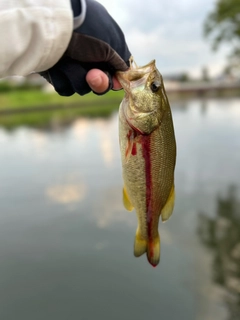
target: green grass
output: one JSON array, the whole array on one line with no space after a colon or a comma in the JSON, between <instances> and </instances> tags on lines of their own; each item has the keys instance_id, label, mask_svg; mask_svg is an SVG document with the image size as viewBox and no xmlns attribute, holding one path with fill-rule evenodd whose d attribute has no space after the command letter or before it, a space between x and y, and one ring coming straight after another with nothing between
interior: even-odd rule
<instances>
[{"instance_id":1,"label":"green grass","mask_svg":"<svg viewBox=\"0 0 240 320\"><path fill-rule=\"evenodd\" d=\"M76 94L72 96L68 97L63 97L54 92L49 93L41 91L42 90L33 89L31 90L15 90L8 92L4 93L0 93L0 111L4 110L15 109L15 110L30 107L43 107L44 109L48 106L59 105L64 106L69 105L78 104L82 106L92 104L108 104L112 101L120 101L123 96L123 91L115 92L111 91L106 94L102 96L98 96L92 93L90 93L84 96L80 96Z\"/></svg>"},{"instance_id":2,"label":"green grass","mask_svg":"<svg viewBox=\"0 0 240 320\"><path fill-rule=\"evenodd\" d=\"M72 121L80 116L91 117L107 117L117 110L123 97L123 91L119 92L110 92L102 96L98 96L91 93L85 96L74 95L70 97L62 97L55 93L46 93L34 89L32 90L11 91L7 93L0 93L0 126L4 127L7 129L13 129L21 125L35 127L48 127L55 123L63 125Z\"/></svg>"}]
</instances>

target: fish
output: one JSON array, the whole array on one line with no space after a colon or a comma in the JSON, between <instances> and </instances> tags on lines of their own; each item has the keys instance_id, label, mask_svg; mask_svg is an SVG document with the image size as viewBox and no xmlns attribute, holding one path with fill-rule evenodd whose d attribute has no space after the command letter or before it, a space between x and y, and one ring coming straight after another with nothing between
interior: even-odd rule
<instances>
[{"instance_id":1,"label":"fish","mask_svg":"<svg viewBox=\"0 0 240 320\"><path fill-rule=\"evenodd\" d=\"M160 215L163 222L169 219L173 211L175 198L174 173L176 161L176 143L171 110L164 86L163 79L156 66L155 60L139 68L132 57L130 60L130 67L126 72L118 71L116 74L118 80L124 90L125 94L119 108L119 140L121 155L123 183L123 204L128 211L132 211L135 207L138 223L134 244L134 256L139 257L145 253L150 264L154 267L158 265L160 258L160 236L158 230Z\"/></svg>"}]
</instances>

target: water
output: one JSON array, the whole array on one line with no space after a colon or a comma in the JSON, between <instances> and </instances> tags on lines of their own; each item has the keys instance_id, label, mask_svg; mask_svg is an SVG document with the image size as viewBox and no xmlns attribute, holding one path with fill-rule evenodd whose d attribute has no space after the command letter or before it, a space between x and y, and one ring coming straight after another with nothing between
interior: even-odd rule
<instances>
[{"instance_id":1,"label":"water","mask_svg":"<svg viewBox=\"0 0 240 320\"><path fill-rule=\"evenodd\" d=\"M240 287L240 188L240 99L227 99L195 100L173 103L173 114L178 150L176 173L176 204L173 216L166 224L160 224L162 245L161 262L157 268L152 268L144 257L136 259L133 255L133 243L136 226L136 214L125 211L121 200L122 186L120 156L118 147L117 114L107 119L95 119L79 118L67 127L54 127L47 130L19 127L12 131L0 129L0 318L9 320L98 319L110 320L135 319L141 320L158 318L175 320L212 319L240 319L239 299Z\"/></svg>"}]
</instances>

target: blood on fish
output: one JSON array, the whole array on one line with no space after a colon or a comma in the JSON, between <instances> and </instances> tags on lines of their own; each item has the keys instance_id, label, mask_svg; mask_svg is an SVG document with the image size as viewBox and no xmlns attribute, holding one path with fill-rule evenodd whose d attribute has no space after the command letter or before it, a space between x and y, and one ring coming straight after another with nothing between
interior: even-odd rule
<instances>
[{"instance_id":1,"label":"blood on fish","mask_svg":"<svg viewBox=\"0 0 240 320\"><path fill-rule=\"evenodd\" d=\"M137 152L136 144L134 141L131 154L134 156L138 153Z\"/></svg>"}]
</instances>

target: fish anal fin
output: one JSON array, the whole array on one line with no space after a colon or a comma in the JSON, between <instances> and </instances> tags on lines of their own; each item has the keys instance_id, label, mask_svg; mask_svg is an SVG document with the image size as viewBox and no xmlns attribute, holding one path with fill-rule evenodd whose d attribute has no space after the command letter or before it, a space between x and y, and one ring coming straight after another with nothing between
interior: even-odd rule
<instances>
[{"instance_id":1,"label":"fish anal fin","mask_svg":"<svg viewBox=\"0 0 240 320\"><path fill-rule=\"evenodd\" d=\"M139 230L139 227L136 232L135 240L134 245L134 255L135 257L139 257L147 251L147 243L146 239L143 239Z\"/></svg>"},{"instance_id":2,"label":"fish anal fin","mask_svg":"<svg viewBox=\"0 0 240 320\"><path fill-rule=\"evenodd\" d=\"M174 184L172 187L167 201L161 212L161 217L163 222L167 221L170 217L172 214L174 206L175 198L175 191Z\"/></svg>"},{"instance_id":3,"label":"fish anal fin","mask_svg":"<svg viewBox=\"0 0 240 320\"><path fill-rule=\"evenodd\" d=\"M131 211L134 209L133 205L132 205L128 195L125 187L123 187L123 200L124 208L125 206L126 210Z\"/></svg>"},{"instance_id":4,"label":"fish anal fin","mask_svg":"<svg viewBox=\"0 0 240 320\"><path fill-rule=\"evenodd\" d=\"M160 260L160 238L159 233L154 239L148 242L147 249L147 257L150 264L154 267L156 267L158 264Z\"/></svg>"}]
</instances>

